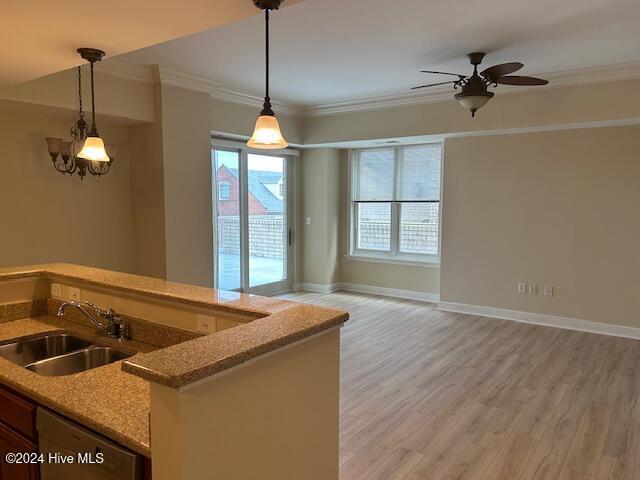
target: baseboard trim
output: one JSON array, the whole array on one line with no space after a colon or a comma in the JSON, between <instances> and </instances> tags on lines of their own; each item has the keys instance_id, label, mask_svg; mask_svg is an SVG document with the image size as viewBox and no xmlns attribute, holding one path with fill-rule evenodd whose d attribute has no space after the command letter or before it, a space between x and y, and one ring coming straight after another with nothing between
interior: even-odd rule
<instances>
[{"instance_id":1,"label":"baseboard trim","mask_svg":"<svg viewBox=\"0 0 640 480\"><path fill-rule=\"evenodd\" d=\"M338 283L340 290L362 293L386 296L391 297L422 301L432 303L438 303L440 295L432 293L383 287L362 284L346 283Z\"/></svg>"},{"instance_id":2,"label":"baseboard trim","mask_svg":"<svg viewBox=\"0 0 640 480\"><path fill-rule=\"evenodd\" d=\"M451 302L438 302L438 309L444 311L482 316L525 323L584 332L613 336L635 339L640 339L640 328L608 324L575 318L520 311L477 305L473 305Z\"/></svg>"},{"instance_id":3,"label":"baseboard trim","mask_svg":"<svg viewBox=\"0 0 640 480\"><path fill-rule=\"evenodd\" d=\"M304 283L299 284L301 290L316 293L331 293L339 290L338 283L330 284L324 284Z\"/></svg>"},{"instance_id":4,"label":"baseboard trim","mask_svg":"<svg viewBox=\"0 0 640 480\"><path fill-rule=\"evenodd\" d=\"M302 283L294 284L294 291L302 290L315 293L332 293L340 290L399 298L415 300L438 304L439 298L438 294L399 289L390 288L350 283L339 282L337 283L322 285L324 284Z\"/></svg>"}]
</instances>

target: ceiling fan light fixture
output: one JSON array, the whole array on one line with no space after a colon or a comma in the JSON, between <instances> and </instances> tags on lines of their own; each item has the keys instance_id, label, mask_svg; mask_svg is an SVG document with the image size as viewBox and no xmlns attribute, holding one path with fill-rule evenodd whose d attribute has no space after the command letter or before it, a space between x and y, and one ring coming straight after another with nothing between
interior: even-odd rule
<instances>
[{"instance_id":1,"label":"ceiling fan light fixture","mask_svg":"<svg viewBox=\"0 0 640 480\"><path fill-rule=\"evenodd\" d=\"M444 72L436 70L420 70L423 73L455 76L459 79L416 86L411 89L418 89L453 83L453 88L461 88L461 92L455 95L455 99L464 107L471 111L471 116L475 118L475 112L486 104L495 94L487 89L491 86L496 87L500 84L511 85L531 86L548 84L548 80L527 76L509 75L525 67L522 62L512 62L497 64L478 73L478 68L485 56L485 52L472 52L466 56L473 67L473 73L469 76L456 73Z\"/></svg>"},{"instance_id":2,"label":"ceiling fan light fixture","mask_svg":"<svg viewBox=\"0 0 640 480\"><path fill-rule=\"evenodd\" d=\"M494 93L487 91L483 93L466 93L462 92L455 95L455 98L462 106L471 111L472 118L474 117L476 111L486 105L490 99L494 96Z\"/></svg>"}]
</instances>

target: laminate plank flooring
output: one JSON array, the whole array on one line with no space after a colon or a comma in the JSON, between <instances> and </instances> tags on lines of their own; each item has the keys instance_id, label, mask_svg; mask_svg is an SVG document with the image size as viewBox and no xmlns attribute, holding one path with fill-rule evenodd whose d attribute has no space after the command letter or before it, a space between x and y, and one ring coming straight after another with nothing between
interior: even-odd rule
<instances>
[{"instance_id":1,"label":"laminate plank flooring","mask_svg":"<svg viewBox=\"0 0 640 480\"><path fill-rule=\"evenodd\" d=\"M346 309L352 316L341 333L340 480L439 480L444 479L497 480L640 480L640 341L530 325L482 317L438 311L434 304L347 292L324 294L297 292L280 296L297 301Z\"/></svg>"}]
</instances>

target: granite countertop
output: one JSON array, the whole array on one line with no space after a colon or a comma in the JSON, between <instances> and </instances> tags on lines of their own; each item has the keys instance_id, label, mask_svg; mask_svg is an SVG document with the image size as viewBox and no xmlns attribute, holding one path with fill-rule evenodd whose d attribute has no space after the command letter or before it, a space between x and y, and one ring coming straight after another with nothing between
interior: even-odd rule
<instances>
[{"instance_id":1,"label":"granite countertop","mask_svg":"<svg viewBox=\"0 0 640 480\"><path fill-rule=\"evenodd\" d=\"M0 268L0 281L44 276L53 279L69 280L91 286L107 288L117 291L185 304L198 307L211 307L231 313L259 318L266 316L296 304L295 302L248 294L220 290L173 282L161 279L72 264L57 263L17 267L6 267Z\"/></svg>"},{"instance_id":2,"label":"granite countertop","mask_svg":"<svg viewBox=\"0 0 640 480\"><path fill-rule=\"evenodd\" d=\"M201 308L211 308L214 315L216 310L254 317L254 321L153 352L138 355L124 361L122 369L147 380L175 388L179 388L241 364L256 357L324 331L341 325L348 320L348 312L248 294L243 294L171 282L159 279L69 264L47 264L25 267L0 268L0 281L41 276L53 279L64 279L79 283L147 297L175 302Z\"/></svg>"},{"instance_id":3,"label":"granite countertop","mask_svg":"<svg viewBox=\"0 0 640 480\"><path fill-rule=\"evenodd\" d=\"M69 418L98 432L147 457L151 456L149 428L150 394L150 384L143 379L124 372L121 367L121 361L71 375L55 377L42 376L0 357L0 383ZM8 343L13 339L45 332L62 330L104 345L111 345L122 350L133 352L146 352L158 348L132 340L123 343L101 336L96 336L94 330L69 321L47 316L10 321L0 324L0 344Z\"/></svg>"}]
</instances>

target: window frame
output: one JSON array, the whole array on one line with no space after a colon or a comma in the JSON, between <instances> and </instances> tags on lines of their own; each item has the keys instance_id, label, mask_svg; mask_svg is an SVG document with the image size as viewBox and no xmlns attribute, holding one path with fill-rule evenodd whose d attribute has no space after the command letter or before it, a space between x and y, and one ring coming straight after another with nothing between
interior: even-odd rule
<instances>
[{"instance_id":1,"label":"window frame","mask_svg":"<svg viewBox=\"0 0 640 480\"><path fill-rule=\"evenodd\" d=\"M419 144L356 149L349 151L348 180L348 235L347 242L348 248L347 259L371 262L425 266L439 266L441 257L442 202L443 155L444 145L442 141ZM402 159L405 151L412 148L429 146L430 145L440 145L440 198L436 201L418 203L438 203L438 235L437 254L426 254L406 253L400 251L400 225L402 204L417 203L410 201L383 201L370 203L389 203L391 207L391 222L390 245L389 251L374 250L358 248L358 208L361 203L353 200L356 184L357 175L355 170L359 156L363 151L385 151L393 150L394 154L393 167L394 171L393 198L397 198L397 194L400 187Z\"/></svg>"}]
</instances>

